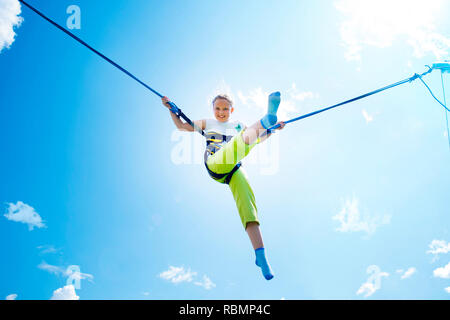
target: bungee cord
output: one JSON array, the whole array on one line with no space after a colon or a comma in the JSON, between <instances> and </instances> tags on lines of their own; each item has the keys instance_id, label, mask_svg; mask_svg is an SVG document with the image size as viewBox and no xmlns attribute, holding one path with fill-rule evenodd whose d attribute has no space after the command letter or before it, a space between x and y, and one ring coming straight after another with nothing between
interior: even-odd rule
<instances>
[{"instance_id":1,"label":"bungee cord","mask_svg":"<svg viewBox=\"0 0 450 320\"><path fill-rule=\"evenodd\" d=\"M404 84L413 82L417 79L420 79L434 99L445 109L445 113L447 126L447 135L449 142L449 149L450 147L450 133L447 114L450 110L447 106L446 101L443 77L443 72L450 72L450 63L446 62L442 63L435 63L432 67L428 66L428 70L420 74L415 73L414 75L408 78L356 97L334 105L299 116L283 122L286 124L301 120L324 112L367 97ZM142 81L130 72L103 54L75 35L51 19L23 0L18 0L24 5L57 28L90 50L133 79L159 97L163 99L163 95ZM444 102L441 102L422 78L424 76L436 69L441 71L441 80L444 98ZM183 113L181 109L176 106L172 101L167 103L171 106L170 111L178 117L183 119L194 128L195 131L205 136L204 131L200 128ZM265 134L269 134L274 130L280 127L280 123L268 128Z\"/></svg>"},{"instance_id":2,"label":"bungee cord","mask_svg":"<svg viewBox=\"0 0 450 320\"><path fill-rule=\"evenodd\" d=\"M445 104L444 104L438 99L436 97L433 93L429 87L424 81L422 77L432 72L434 69L428 66L428 70L421 74L414 74L412 77L402 80L390 85L384 87L356 97L337 104L306 114L300 116L283 122L287 123L286 124L307 118L318 114L344 105L367 97L381 92L401 85L403 84L412 82L417 79L420 79L427 88L436 101L440 103L447 111L450 111ZM277 124L268 129L273 130L281 126Z\"/></svg>"},{"instance_id":3,"label":"bungee cord","mask_svg":"<svg viewBox=\"0 0 450 320\"><path fill-rule=\"evenodd\" d=\"M158 92L142 81L130 72L106 56L72 33L51 19L46 16L35 8L23 0L18 0L23 4L30 9L47 21L84 46L124 73L152 92L159 97L163 99L163 95ZM196 131L203 135L205 134L202 129L197 127L173 102L167 102L171 107L171 111L179 117L183 118L186 122L190 124Z\"/></svg>"},{"instance_id":4,"label":"bungee cord","mask_svg":"<svg viewBox=\"0 0 450 320\"><path fill-rule=\"evenodd\" d=\"M448 110L446 100L446 96L444 84L443 75L444 71L441 71L441 83L443 92L443 96L445 108L446 110L444 111L446 120L447 132L447 136L449 144L449 150L450 148L450 134L448 118Z\"/></svg>"}]
</instances>

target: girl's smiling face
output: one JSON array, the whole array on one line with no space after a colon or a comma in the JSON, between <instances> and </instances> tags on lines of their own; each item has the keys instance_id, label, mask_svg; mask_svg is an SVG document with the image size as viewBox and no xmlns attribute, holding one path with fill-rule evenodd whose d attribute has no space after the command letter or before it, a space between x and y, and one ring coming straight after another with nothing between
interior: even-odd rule
<instances>
[{"instance_id":1,"label":"girl's smiling face","mask_svg":"<svg viewBox=\"0 0 450 320\"><path fill-rule=\"evenodd\" d=\"M234 108L230 106L230 104L226 99L218 98L214 103L213 109L215 117L219 122L225 122L229 119L231 114L234 110Z\"/></svg>"}]
</instances>

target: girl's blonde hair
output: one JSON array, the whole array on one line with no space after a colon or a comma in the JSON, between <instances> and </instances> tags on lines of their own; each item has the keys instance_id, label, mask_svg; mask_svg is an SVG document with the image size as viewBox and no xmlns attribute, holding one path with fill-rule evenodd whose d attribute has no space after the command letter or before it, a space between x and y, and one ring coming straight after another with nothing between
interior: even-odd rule
<instances>
[{"instance_id":1,"label":"girl's blonde hair","mask_svg":"<svg viewBox=\"0 0 450 320\"><path fill-rule=\"evenodd\" d=\"M212 103L213 107L217 99L223 99L227 101L228 103L229 101L230 106L233 106L233 102L229 96L225 94L221 94L217 95L213 100Z\"/></svg>"}]
</instances>

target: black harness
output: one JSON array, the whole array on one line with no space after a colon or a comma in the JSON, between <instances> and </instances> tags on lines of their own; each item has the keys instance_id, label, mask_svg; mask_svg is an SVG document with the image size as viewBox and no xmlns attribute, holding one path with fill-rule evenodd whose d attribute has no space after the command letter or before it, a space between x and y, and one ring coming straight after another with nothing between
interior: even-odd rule
<instances>
[{"instance_id":1,"label":"black harness","mask_svg":"<svg viewBox=\"0 0 450 320\"><path fill-rule=\"evenodd\" d=\"M221 174L213 172L207 165L207 158L219 150L219 146L218 146L212 141L219 140L219 143L228 142L231 140L232 136L227 136L219 133L213 132L211 133L207 133L204 135L206 139L206 148L204 158L204 163L209 175L215 180L220 180L225 177L224 183L229 184L234 173L241 167L242 163L240 162L236 164L236 165L230 172Z\"/></svg>"},{"instance_id":2,"label":"black harness","mask_svg":"<svg viewBox=\"0 0 450 320\"><path fill-rule=\"evenodd\" d=\"M205 166L209 174L213 179L218 180L219 180L225 177L224 183L229 184L233 175L241 166L242 165L240 161L229 173L219 174L214 172L210 170L205 161Z\"/></svg>"}]
</instances>

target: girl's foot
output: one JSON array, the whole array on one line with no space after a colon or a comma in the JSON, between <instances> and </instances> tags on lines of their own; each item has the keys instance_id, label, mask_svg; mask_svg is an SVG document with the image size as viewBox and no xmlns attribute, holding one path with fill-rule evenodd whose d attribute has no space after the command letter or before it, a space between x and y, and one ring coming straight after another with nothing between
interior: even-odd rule
<instances>
[{"instance_id":1,"label":"girl's foot","mask_svg":"<svg viewBox=\"0 0 450 320\"><path fill-rule=\"evenodd\" d=\"M269 95L268 104L268 112L261 120L261 124L266 130L268 129L277 123L277 112L280 102L281 98L280 97L280 92L275 92Z\"/></svg>"},{"instance_id":2,"label":"girl's foot","mask_svg":"<svg viewBox=\"0 0 450 320\"><path fill-rule=\"evenodd\" d=\"M271 280L274 276L273 272L265 256L265 251L263 247L255 250L256 258L256 262L255 260L256 265L260 267L264 276L266 280Z\"/></svg>"}]
</instances>

